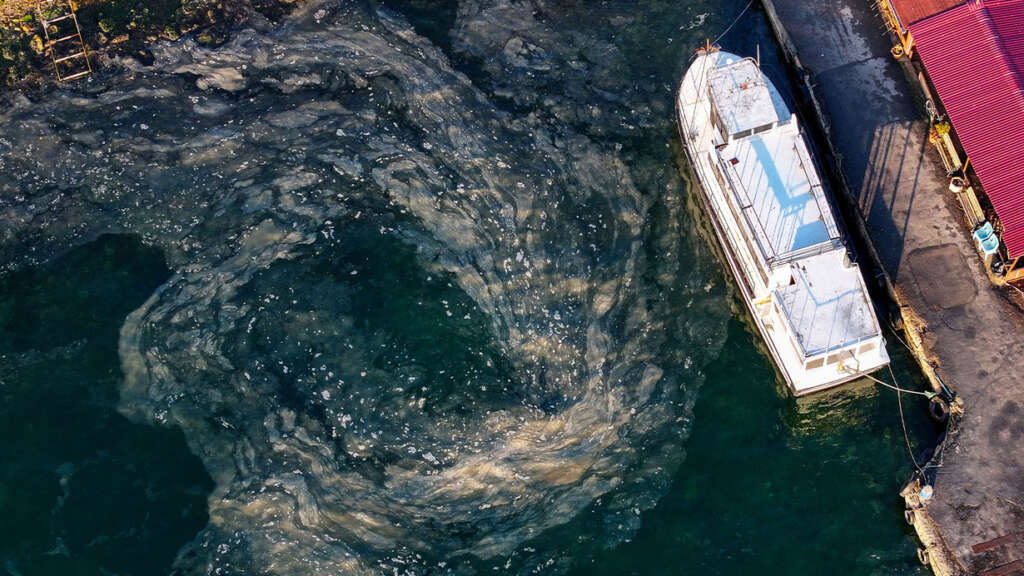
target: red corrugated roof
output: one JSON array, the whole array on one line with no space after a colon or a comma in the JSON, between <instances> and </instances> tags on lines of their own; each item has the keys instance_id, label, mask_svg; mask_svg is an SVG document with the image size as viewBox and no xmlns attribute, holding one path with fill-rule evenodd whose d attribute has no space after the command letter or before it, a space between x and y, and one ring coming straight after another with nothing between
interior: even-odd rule
<instances>
[{"instance_id":1,"label":"red corrugated roof","mask_svg":"<svg viewBox=\"0 0 1024 576\"><path fill-rule=\"evenodd\" d=\"M1024 254L1024 0L971 0L966 4L918 22L910 27L920 55L972 165L1004 228L1002 238L1011 259Z\"/></svg>"},{"instance_id":2,"label":"red corrugated roof","mask_svg":"<svg viewBox=\"0 0 1024 576\"><path fill-rule=\"evenodd\" d=\"M889 0L889 2L895 12L901 23L906 28L911 24L918 21L949 9L957 5L964 3L965 0Z\"/></svg>"}]
</instances>

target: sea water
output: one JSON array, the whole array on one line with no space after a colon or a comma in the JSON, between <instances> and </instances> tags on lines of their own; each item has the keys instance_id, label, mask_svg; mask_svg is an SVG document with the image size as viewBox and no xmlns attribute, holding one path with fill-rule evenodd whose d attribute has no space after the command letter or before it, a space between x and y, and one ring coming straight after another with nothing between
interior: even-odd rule
<instances>
[{"instance_id":1,"label":"sea water","mask_svg":"<svg viewBox=\"0 0 1024 576\"><path fill-rule=\"evenodd\" d=\"M282 24L254 21L221 47L201 47L190 39L155 46L152 65L122 59L88 82L29 101L13 98L0 123L0 209L4 276L0 280L0 388L3 398L0 564L9 574L751 574L917 574L914 538L903 522L898 490L912 470L894 393L865 382L805 401L790 398L767 359L709 239L673 124L673 93L695 47L739 21L719 42L735 53L762 51L765 69L778 85L787 82L762 14L740 2L427 2L311 2ZM903 402L913 449L918 458L935 437L918 400ZM906 388L923 385L895 336L889 339L896 377Z\"/></svg>"}]
</instances>

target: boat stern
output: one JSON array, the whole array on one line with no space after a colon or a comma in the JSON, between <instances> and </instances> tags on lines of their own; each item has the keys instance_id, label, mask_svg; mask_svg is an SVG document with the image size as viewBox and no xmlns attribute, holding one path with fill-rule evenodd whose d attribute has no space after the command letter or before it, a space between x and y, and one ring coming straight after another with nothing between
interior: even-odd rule
<instances>
[{"instance_id":1,"label":"boat stern","mask_svg":"<svg viewBox=\"0 0 1024 576\"><path fill-rule=\"evenodd\" d=\"M867 341L848 348L807 358L802 366L792 372L789 385L796 397L828 389L863 377L885 367L890 361L885 345L885 341L880 335Z\"/></svg>"}]
</instances>

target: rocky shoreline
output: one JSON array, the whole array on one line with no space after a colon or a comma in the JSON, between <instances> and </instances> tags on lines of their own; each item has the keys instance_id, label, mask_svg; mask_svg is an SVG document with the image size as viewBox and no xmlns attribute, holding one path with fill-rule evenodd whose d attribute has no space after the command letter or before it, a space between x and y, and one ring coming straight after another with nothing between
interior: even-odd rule
<instances>
[{"instance_id":1,"label":"rocky shoreline","mask_svg":"<svg viewBox=\"0 0 1024 576\"><path fill-rule=\"evenodd\" d=\"M232 30L261 19L274 24L293 11L304 0L72 0L87 48L91 54L93 64L102 64L118 57L134 57L145 63L153 61L148 45L161 40L173 41L191 33L199 45L218 45L227 40ZM36 0L7 0L0 3L0 91L12 89L31 92L55 81L51 62L44 44Z\"/></svg>"}]
</instances>

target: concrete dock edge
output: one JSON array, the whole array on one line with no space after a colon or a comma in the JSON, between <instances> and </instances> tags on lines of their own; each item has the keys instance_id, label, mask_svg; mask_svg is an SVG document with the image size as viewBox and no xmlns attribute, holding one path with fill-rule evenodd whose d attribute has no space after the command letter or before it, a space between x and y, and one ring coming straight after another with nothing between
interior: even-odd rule
<instances>
[{"instance_id":1,"label":"concrete dock edge","mask_svg":"<svg viewBox=\"0 0 1024 576\"><path fill-rule=\"evenodd\" d=\"M762 0L762 4L774 34L790 69L799 85L801 100L799 104L808 120L814 121L822 136L820 144L825 146L826 158L821 159L824 168L832 173L833 181L839 184L841 199L847 207L857 207L857 196L852 192L844 170L843 159L834 142L830 123L808 73L801 62L797 49L778 14L773 0ZM936 377L933 367L935 360L928 357L923 342L924 320L912 308L905 304L886 269L869 233L865 219L859 210L846 210L847 223L855 226L856 232L862 240L877 280L884 282L884 288L889 297L898 307L898 313L914 356L935 392L941 391L941 384ZM907 508L907 519L912 525L923 547L919 551L919 558L930 567L936 576L960 576L968 572L946 543L938 525L928 512L919 495L921 484L916 475L900 491ZM950 417L959 420L963 410L954 409ZM952 431L959 427L955 420L950 427Z\"/></svg>"}]
</instances>

